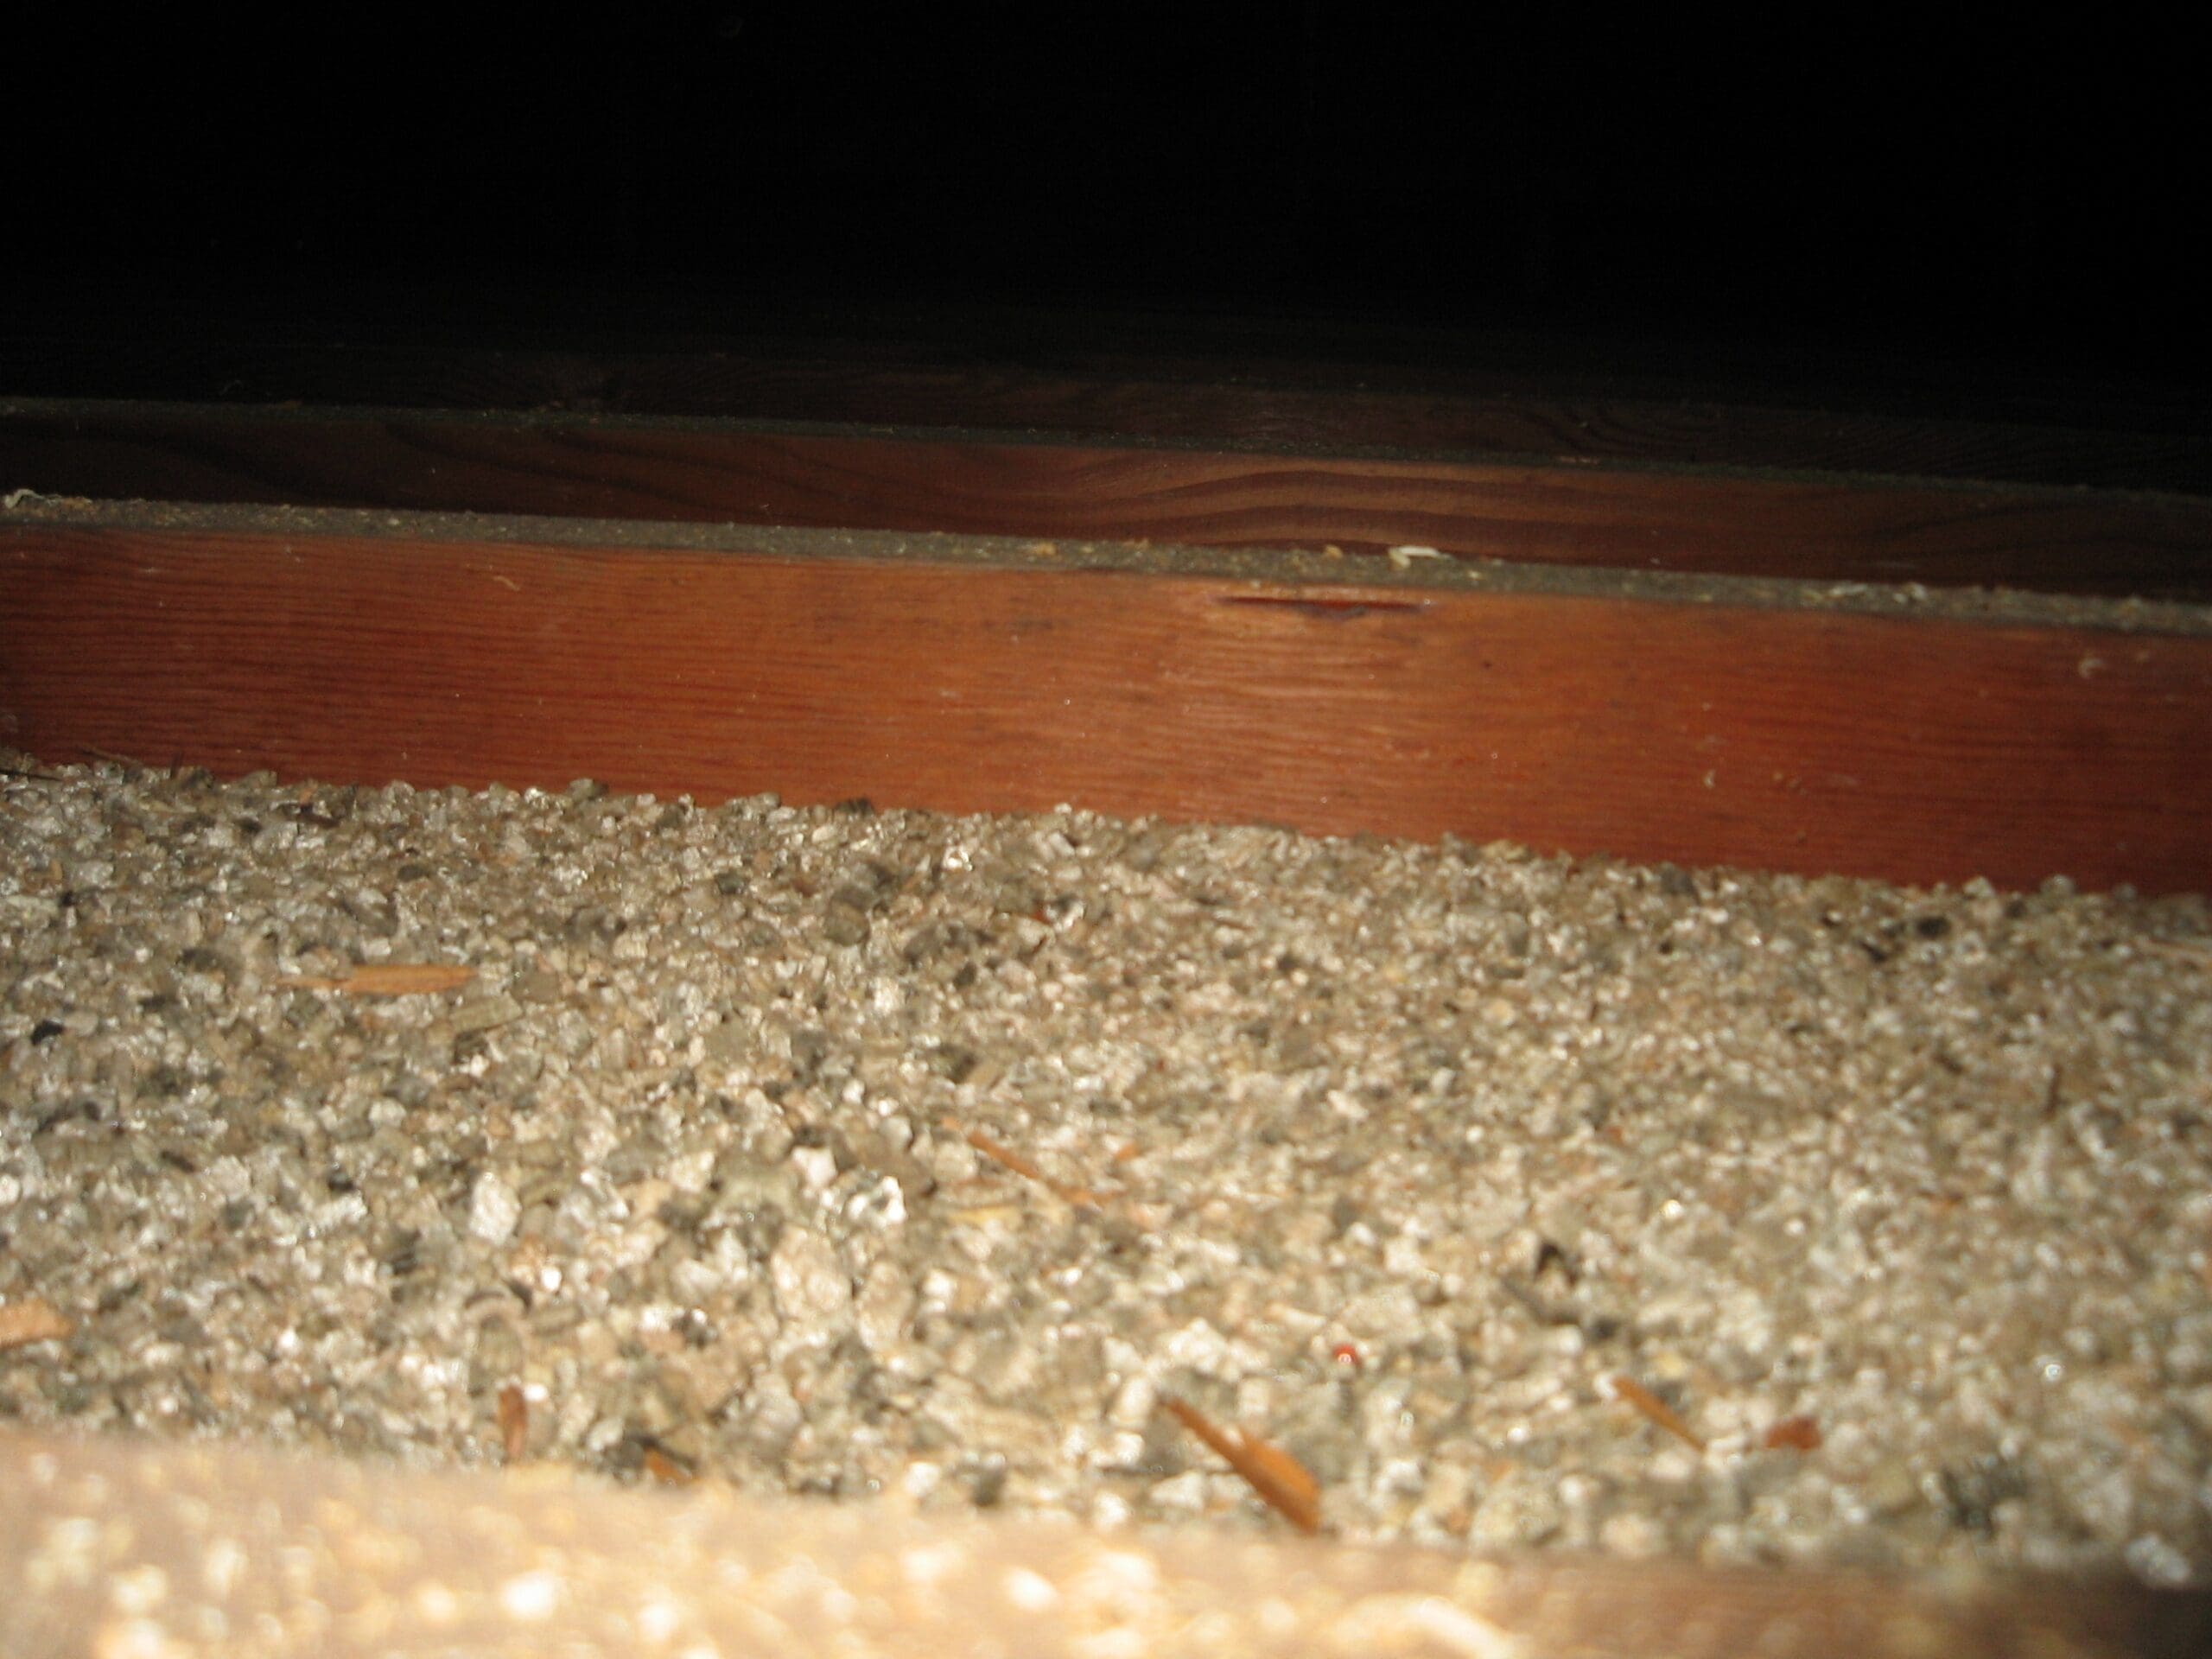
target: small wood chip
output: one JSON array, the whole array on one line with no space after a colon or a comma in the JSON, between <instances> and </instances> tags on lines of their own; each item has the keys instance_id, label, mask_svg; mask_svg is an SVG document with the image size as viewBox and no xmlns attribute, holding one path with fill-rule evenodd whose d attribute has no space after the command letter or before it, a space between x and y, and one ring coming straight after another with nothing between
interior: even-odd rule
<instances>
[{"instance_id":1,"label":"small wood chip","mask_svg":"<svg viewBox=\"0 0 2212 1659\"><path fill-rule=\"evenodd\" d=\"M1162 1395L1160 1404L1179 1422L1226 1461L1262 1500L1282 1515L1301 1533L1313 1534L1319 1530L1320 1516L1319 1482L1294 1457L1273 1444L1237 1428L1218 1427L1195 1408L1175 1397Z\"/></svg>"},{"instance_id":2,"label":"small wood chip","mask_svg":"<svg viewBox=\"0 0 2212 1659\"><path fill-rule=\"evenodd\" d=\"M1706 1444L1676 1413L1649 1390L1624 1373L1614 1373L1601 1381L1601 1392L1628 1405L1653 1423L1702 1453Z\"/></svg>"},{"instance_id":3,"label":"small wood chip","mask_svg":"<svg viewBox=\"0 0 2212 1659\"><path fill-rule=\"evenodd\" d=\"M446 992L463 987L474 978L474 969L464 964L423 963L381 963L360 964L341 976L291 976L275 982L280 988L327 990L357 995L391 996Z\"/></svg>"},{"instance_id":4,"label":"small wood chip","mask_svg":"<svg viewBox=\"0 0 2212 1659\"><path fill-rule=\"evenodd\" d=\"M696 1478L695 1473L657 1446L647 1445L642 1450L642 1463L645 1471L657 1483L668 1485L685 1485L692 1483Z\"/></svg>"},{"instance_id":5,"label":"small wood chip","mask_svg":"<svg viewBox=\"0 0 2212 1659\"><path fill-rule=\"evenodd\" d=\"M66 1338L73 1332L76 1323L43 1298L34 1297L0 1306L0 1351L39 1342Z\"/></svg>"},{"instance_id":6,"label":"small wood chip","mask_svg":"<svg viewBox=\"0 0 2212 1659\"><path fill-rule=\"evenodd\" d=\"M1770 1426L1764 1436L1763 1444L1766 1449L1790 1449L1808 1452L1820 1447L1823 1438L1816 1421L1809 1416L1799 1415L1781 1419Z\"/></svg>"},{"instance_id":7,"label":"small wood chip","mask_svg":"<svg viewBox=\"0 0 2212 1659\"><path fill-rule=\"evenodd\" d=\"M964 1129L957 1121L947 1116L940 1120L942 1127L962 1136L972 1147L1003 1167L1041 1185L1073 1207L1096 1210L1103 1207L1101 1198L1094 1192L1055 1180L1028 1158L979 1131Z\"/></svg>"},{"instance_id":8,"label":"small wood chip","mask_svg":"<svg viewBox=\"0 0 2212 1659\"><path fill-rule=\"evenodd\" d=\"M516 1384L502 1386L498 1395L497 1412L505 1462L511 1465L521 1462L528 1455L529 1415L527 1401L523 1390Z\"/></svg>"}]
</instances>

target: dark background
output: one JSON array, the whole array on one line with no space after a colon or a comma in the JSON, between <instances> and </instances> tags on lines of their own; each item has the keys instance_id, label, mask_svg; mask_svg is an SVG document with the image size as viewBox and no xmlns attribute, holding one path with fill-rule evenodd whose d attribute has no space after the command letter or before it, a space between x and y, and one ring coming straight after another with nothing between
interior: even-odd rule
<instances>
[{"instance_id":1,"label":"dark background","mask_svg":"<svg viewBox=\"0 0 2212 1659\"><path fill-rule=\"evenodd\" d=\"M2202 374L2203 141L2173 45L2072 20L2062 34L1937 39L1927 33L1622 21L1592 11L1548 20L1294 0L1281 5L1119 4L459 6L444 12L294 8L288 19L84 9L63 41L13 53L5 163L7 330L177 327L333 317L485 334L702 332L892 305L1102 308L1357 321L1955 360L2195 385Z\"/></svg>"}]
</instances>

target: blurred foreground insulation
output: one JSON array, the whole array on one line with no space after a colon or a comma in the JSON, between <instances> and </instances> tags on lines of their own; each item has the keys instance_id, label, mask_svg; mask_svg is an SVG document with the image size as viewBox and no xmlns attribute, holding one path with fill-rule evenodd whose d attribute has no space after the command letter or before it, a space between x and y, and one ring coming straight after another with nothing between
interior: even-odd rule
<instances>
[{"instance_id":1,"label":"blurred foreground insulation","mask_svg":"<svg viewBox=\"0 0 2212 1659\"><path fill-rule=\"evenodd\" d=\"M200 1446L0 1435L0 1474L11 1499L0 1520L0 1649L12 1655L517 1653L825 1656L1087 1656L1089 1659L1241 1655L1689 1656L2185 1655L2212 1649L2212 1595L2062 1582L1948 1577L1936 1580L1599 1562L1490 1563L1438 1553L1151 1532L1105 1534L1065 1524L918 1515L891 1506L755 1501L720 1487L630 1492L550 1470L500 1474L434 1474Z\"/></svg>"}]
</instances>

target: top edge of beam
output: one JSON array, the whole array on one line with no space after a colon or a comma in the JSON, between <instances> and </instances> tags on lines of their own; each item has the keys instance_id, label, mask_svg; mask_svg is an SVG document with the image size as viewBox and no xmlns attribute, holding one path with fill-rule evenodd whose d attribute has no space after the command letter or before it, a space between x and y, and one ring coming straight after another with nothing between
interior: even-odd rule
<instances>
[{"instance_id":1,"label":"top edge of beam","mask_svg":"<svg viewBox=\"0 0 2212 1659\"><path fill-rule=\"evenodd\" d=\"M1241 548L869 530L842 530L668 521L91 499L16 492L0 497L0 536L56 532L133 537L376 539L599 551L719 553L756 557L1091 573L1160 580L1224 579L1268 586L1371 589L1379 594L1473 593L1578 597L1717 608L1826 612L1912 622L2212 638L2212 605L2164 600L2050 594L2014 589L1654 571L1441 556L1431 550L1408 546L1389 558L1338 556L1302 549Z\"/></svg>"}]
</instances>

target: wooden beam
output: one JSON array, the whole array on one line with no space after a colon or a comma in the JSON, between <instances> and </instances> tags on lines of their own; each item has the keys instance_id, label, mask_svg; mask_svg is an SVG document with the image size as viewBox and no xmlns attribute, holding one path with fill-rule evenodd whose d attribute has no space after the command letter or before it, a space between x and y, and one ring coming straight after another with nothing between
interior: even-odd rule
<instances>
[{"instance_id":1,"label":"wooden beam","mask_svg":"<svg viewBox=\"0 0 2212 1659\"><path fill-rule=\"evenodd\" d=\"M1893 371L1873 384L1834 384L1769 352L1711 371L1712 353L1592 352L1540 340L1404 337L1371 329L1317 343L1308 327L1292 337L1048 319L1030 335L969 327L916 338L909 318L874 332L700 336L649 348L587 338L572 346L516 348L433 343L414 325L330 345L327 330L289 342L264 327L201 333L165 319L159 332L132 332L112 321L77 337L0 340L0 395L658 416L1023 432L1080 441L1598 464L1726 467L2212 494L2212 430L2199 399L2118 394L2105 385L1942 386L1941 372Z\"/></svg>"},{"instance_id":2,"label":"wooden beam","mask_svg":"<svg viewBox=\"0 0 2212 1659\"><path fill-rule=\"evenodd\" d=\"M2212 600L2212 500L2054 489L1605 467L1568 467L1030 441L1001 436L586 418L376 414L20 401L0 408L0 479L10 487L65 495L938 531L1236 547L1338 547L1358 556L1409 543L1459 556L1652 570Z\"/></svg>"},{"instance_id":3,"label":"wooden beam","mask_svg":"<svg viewBox=\"0 0 2212 1659\"><path fill-rule=\"evenodd\" d=\"M1326 560L810 532L397 518L388 515L20 507L0 520L0 739L58 762L99 752L346 781L556 785L586 774L621 788L716 798L758 791L964 811L1046 808L1063 801L1122 814L1282 823L1313 832L1514 839L1541 850L2020 887L2055 875L2155 891L2212 887L2212 618L2184 607L1925 602L1753 582L1666 581L1428 561L1344 576Z\"/></svg>"}]
</instances>

